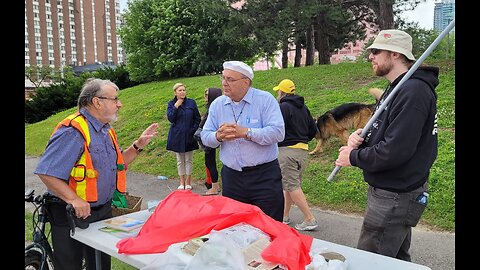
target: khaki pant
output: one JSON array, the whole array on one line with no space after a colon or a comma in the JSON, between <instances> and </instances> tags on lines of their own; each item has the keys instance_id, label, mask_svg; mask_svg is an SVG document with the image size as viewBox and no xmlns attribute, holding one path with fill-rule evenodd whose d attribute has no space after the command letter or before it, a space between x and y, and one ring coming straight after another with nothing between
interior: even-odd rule
<instances>
[{"instance_id":1,"label":"khaki pant","mask_svg":"<svg viewBox=\"0 0 480 270\"><path fill-rule=\"evenodd\" d=\"M303 171L305 170L308 153L306 150L297 148L279 147L279 154L278 158L282 174L282 183L283 189L290 192L295 190L301 188L302 179Z\"/></svg>"},{"instance_id":2,"label":"khaki pant","mask_svg":"<svg viewBox=\"0 0 480 270\"><path fill-rule=\"evenodd\" d=\"M176 153L178 175L190 175L192 174L193 162L193 151L189 151L191 152L180 153Z\"/></svg>"}]
</instances>

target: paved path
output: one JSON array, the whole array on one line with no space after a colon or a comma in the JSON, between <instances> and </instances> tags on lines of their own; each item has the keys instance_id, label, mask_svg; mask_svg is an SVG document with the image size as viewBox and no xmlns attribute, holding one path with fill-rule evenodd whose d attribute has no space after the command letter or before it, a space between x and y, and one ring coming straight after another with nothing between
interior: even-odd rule
<instances>
[{"instance_id":1,"label":"paved path","mask_svg":"<svg viewBox=\"0 0 480 270\"><path fill-rule=\"evenodd\" d=\"M433 231L421 226L414 227L411 251L412 262L428 266L433 270L448 270L455 269L455 233L437 232ZM314 237L320 239L351 247L356 247L360 231L362 220L362 216L349 215L313 208L313 213L320 224L317 230L303 233ZM146 209L148 200L159 200L165 197L178 186L178 180L174 179L170 180L157 180L156 176L132 172L127 172L127 191L133 195L143 197L142 209ZM34 188L37 194L41 194L45 191L45 187L39 178L32 173L38 161L38 158L32 157L25 157L25 188ZM302 221L302 214L298 208L293 207L291 213L292 224L298 223ZM193 183L193 192L202 194L207 190L202 183ZM25 204L25 209L31 210L30 204Z\"/></svg>"}]
</instances>

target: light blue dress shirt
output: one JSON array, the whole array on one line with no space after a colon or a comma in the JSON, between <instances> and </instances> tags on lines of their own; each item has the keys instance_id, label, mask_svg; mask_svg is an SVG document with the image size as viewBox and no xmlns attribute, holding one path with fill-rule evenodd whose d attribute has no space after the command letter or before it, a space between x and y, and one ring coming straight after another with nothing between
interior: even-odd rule
<instances>
[{"instance_id":1,"label":"light blue dress shirt","mask_svg":"<svg viewBox=\"0 0 480 270\"><path fill-rule=\"evenodd\" d=\"M209 109L208 117L201 133L201 138L204 145L214 148L220 146L220 159L223 164L237 171L242 171L242 167L254 166L275 160L278 156L278 148L277 143L283 141L285 134L285 128L283 119L279 105L277 101L271 93L250 87L243 99L237 103L233 102L230 97L223 95L214 100ZM244 127L251 128L252 134L251 141L242 138L230 141L219 142L216 138L215 133L223 123L235 123Z\"/></svg>"}]
</instances>

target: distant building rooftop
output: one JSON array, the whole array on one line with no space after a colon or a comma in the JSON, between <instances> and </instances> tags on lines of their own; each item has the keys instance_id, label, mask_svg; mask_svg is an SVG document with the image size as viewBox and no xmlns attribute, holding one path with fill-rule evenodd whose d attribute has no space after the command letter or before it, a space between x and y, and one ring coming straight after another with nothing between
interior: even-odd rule
<instances>
[{"instance_id":1,"label":"distant building rooftop","mask_svg":"<svg viewBox=\"0 0 480 270\"><path fill-rule=\"evenodd\" d=\"M94 64L89 64L82 66L74 66L73 68L73 72L77 75L79 75L85 72L92 72L97 70L100 69L108 67L112 68L116 68L116 65L113 63L96 63Z\"/></svg>"}]
</instances>

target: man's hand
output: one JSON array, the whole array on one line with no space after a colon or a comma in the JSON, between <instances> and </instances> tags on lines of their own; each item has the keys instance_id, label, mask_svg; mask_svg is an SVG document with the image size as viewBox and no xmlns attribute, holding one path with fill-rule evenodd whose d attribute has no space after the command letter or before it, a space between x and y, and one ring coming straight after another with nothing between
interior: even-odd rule
<instances>
[{"instance_id":1,"label":"man's hand","mask_svg":"<svg viewBox=\"0 0 480 270\"><path fill-rule=\"evenodd\" d=\"M353 149L352 147L348 146L342 146L339 150L339 154L337 160L335 161L335 165L338 166L351 166L351 164L349 158L350 154Z\"/></svg>"},{"instance_id":2,"label":"man's hand","mask_svg":"<svg viewBox=\"0 0 480 270\"><path fill-rule=\"evenodd\" d=\"M137 146L142 149L150 142L152 138L158 134L157 130L158 126L158 123L153 123L148 127L146 128L137 140L136 143Z\"/></svg>"},{"instance_id":3,"label":"man's hand","mask_svg":"<svg viewBox=\"0 0 480 270\"><path fill-rule=\"evenodd\" d=\"M357 149L362 143L365 140L360 135L362 131L362 129L358 129L352 133L349 137L348 140L347 145L353 148L353 149Z\"/></svg>"},{"instance_id":4,"label":"man's hand","mask_svg":"<svg viewBox=\"0 0 480 270\"><path fill-rule=\"evenodd\" d=\"M75 210L76 217L79 218L84 219L90 216L91 215L91 211L90 204L79 197L78 197L71 201L67 202L70 203L73 207Z\"/></svg>"},{"instance_id":5,"label":"man's hand","mask_svg":"<svg viewBox=\"0 0 480 270\"><path fill-rule=\"evenodd\" d=\"M217 129L216 136L217 140L222 141L229 141L234 140L240 138L246 138L246 134L248 130L248 128L240 126L235 123L226 123L222 124L218 130Z\"/></svg>"}]
</instances>

